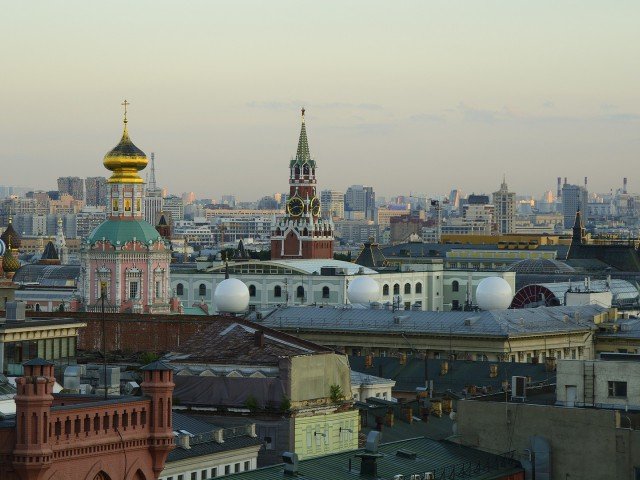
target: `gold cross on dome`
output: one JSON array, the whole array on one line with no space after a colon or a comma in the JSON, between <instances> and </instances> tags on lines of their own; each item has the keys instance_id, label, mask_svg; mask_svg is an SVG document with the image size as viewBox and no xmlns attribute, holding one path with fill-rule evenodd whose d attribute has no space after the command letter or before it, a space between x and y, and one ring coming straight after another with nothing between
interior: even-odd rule
<instances>
[{"instance_id":1,"label":"gold cross on dome","mask_svg":"<svg viewBox=\"0 0 640 480\"><path fill-rule=\"evenodd\" d=\"M130 102L129 102L125 99L121 105L125 106L124 107L124 121L127 122L127 106L130 105Z\"/></svg>"}]
</instances>

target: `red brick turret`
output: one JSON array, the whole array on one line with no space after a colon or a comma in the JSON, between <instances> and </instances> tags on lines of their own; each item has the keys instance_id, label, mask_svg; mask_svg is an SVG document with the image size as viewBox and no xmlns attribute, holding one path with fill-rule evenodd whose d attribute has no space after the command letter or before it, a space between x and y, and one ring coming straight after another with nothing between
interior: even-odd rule
<instances>
[{"instance_id":1,"label":"red brick turret","mask_svg":"<svg viewBox=\"0 0 640 480\"><path fill-rule=\"evenodd\" d=\"M52 462L52 450L49 442L48 433L50 409L53 401L53 388L55 381L52 363L38 358L24 363L24 376L16 379L17 393L15 397L16 409L16 443L14 451L13 466L19 473L21 478L39 478L41 472L49 468Z\"/></svg>"},{"instance_id":2,"label":"red brick turret","mask_svg":"<svg viewBox=\"0 0 640 480\"><path fill-rule=\"evenodd\" d=\"M152 468L157 478L161 472L168 454L174 447L174 438L172 426L172 396L174 385L172 368L160 361L156 361L142 368L144 378L141 387L145 395L151 398L149 448L152 455L153 463Z\"/></svg>"}]
</instances>

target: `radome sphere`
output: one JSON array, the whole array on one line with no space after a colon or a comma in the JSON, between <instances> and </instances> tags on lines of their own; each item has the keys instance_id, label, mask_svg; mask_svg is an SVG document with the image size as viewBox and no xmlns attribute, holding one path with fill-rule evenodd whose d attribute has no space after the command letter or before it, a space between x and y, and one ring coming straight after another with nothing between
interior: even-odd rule
<instances>
[{"instance_id":1,"label":"radome sphere","mask_svg":"<svg viewBox=\"0 0 640 480\"><path fill-rule=\"evenodd\" d=\"M245 283L235 278L230 278L224 280L218 284L215 290L213 300L218 312L227 313L240 313L248 311L249 297L250 297L248 288Z\"/></svg>"},{"instance_id":2,"label":"radome sphere","mask_svg":"<svg viewBox=\"0 0 640 480\"><path fill-rule=\"evenodd\" d=\"M355 278L355 279L350 282L347 291L349 301L353 304L368 304L372 302L375 302L379 299L380 291L378 282L372 278L366 275Z\"/></svg>"},{"instance_id":3,"label":"radome sphere","mask_svg":"<svg viewBox=\"0 0 640 480\"><path fill-rule=\"evenodd\" d=\"M503 310L508 308L513 298L513 293L511 287L507 281L500 277L487 277L480 282L476 290L476 300L478 307L482 310Z\"/></svg>"}]
</instances>

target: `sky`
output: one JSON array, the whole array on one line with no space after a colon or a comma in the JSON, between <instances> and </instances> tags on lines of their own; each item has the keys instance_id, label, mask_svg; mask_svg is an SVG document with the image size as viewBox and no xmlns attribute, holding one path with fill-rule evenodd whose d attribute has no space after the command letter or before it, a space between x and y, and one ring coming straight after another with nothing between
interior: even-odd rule
<instances>
[{"instance_id":1,"label":"sky","mask_svg":"<svg viewBox=\"0 0 640 480\"><path fill-rule=\"evenodd\" d=\"M14 2L0 0L0 103L0 184L53 189L57 177L107 175L101 159L121 138L123 98L129 100L129 129L133 142L148 154L155 152L158 183L174 192L194 191L201 198L232 194L248 200L288 189L288 161L295 152L300 125L300 107L305 106L310 149L318 164L318 187L344 190L349 184L371 184L379 195L410 193L445 194L455 186L468 193L497 191L504 173L512 190L537 196L554 187L558 175L578 184L588 175L590 190L604 192L620 187L625 175L631 191L640 192L636 166L640 158L640 8L638 0L594 1L454 1L194 1L48 1Z\"/></svg>"}]
</instances>

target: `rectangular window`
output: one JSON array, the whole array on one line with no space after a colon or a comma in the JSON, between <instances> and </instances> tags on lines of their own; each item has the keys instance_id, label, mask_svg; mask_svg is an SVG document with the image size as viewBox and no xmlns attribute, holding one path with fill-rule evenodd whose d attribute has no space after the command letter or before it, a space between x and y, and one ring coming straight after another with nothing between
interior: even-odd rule
<instances>
[{"instance_id":1,"label":"rectangular window","mask_svg":"<svg viewBox=\"0 0 640 480\"><path fill-rule=\"evenodd\" d=\"M626 398L627 396L627 382L617 381L608 381L608 393L609 397Z\"/></svg>"},{"instance_id":2,"label":"rectangular window","mask_svg":"<svg viewBox=\"0 0 640 480\"><path fill-rule=\"evenodd\" d=\"M138 282L130 282L129 287L129 297L133 299L139 298L138 297Z\"/></svg>"},{"instance_id":3,"label":"rectangular window","mask_svg":"<svg viewBox=\"0 0 640 480\"><path fill-rule=\"evenodd\" d=\"M112 204L112 209L115 213L116 212L119 210L118 199L113 199ZM170 476L170 480L174 480L171 478Z\"/></svg>"},{"instance_id":4,"label":"rectangular window","mask_svg":"<svg viewBox=\"0 0 640 480\"><path fill-rule=\"evenodd\" d=\"M156 281L155 284L155 298L160 298L161 296L161 283L160 281Z\"/></svg>"},{"instance_id":5,"label":"rectangular window","mask_svg":"<svg viewBox=\"0 0 640 480\"><path fill-rule=\"evenodd\" d=\"M234 466L234 473L236 473L240 472L240 463L236 463Z\"/></svg>"},{"instance_id":6,"label":"rectangular window","mask_svg":"<svg viewBox=\"0 0 640 480\"><path fill-rule=\"evenodd\" d=\"M225 475L229 475L231 472L231 467L230 465L226 465L225 468Z\"/></svg>"},{"instance_id":7,"label":"rectangular window","mask_svg":"<svg viewBox=\"0 0 640 480\"><path fill-rule=\"evenodd\" d=\"M212 468L211 471L211 478L216 478L217 476L217 466L216 468Z\"/></svg>"},{"instance_id":8,"label":"rectangular window","mask_svg":"<svg viewBox=\"0 0 640 480\"><path fill-rule=\"evenodd\" d=\"M207 480L207 470L202 470L201 473L201 480ZM212 471L212 477L213 475L213 469Z\"/></svg>"},{"instance_id":9,"label":"rectangular window","mask_svg":"<svg viewBox=\"0 0 640 480\"><path fill-rule=\"evenodd\" d=\"M191 480L198 480L197 477L197 472L192 472L191 475Z\"/></svg>"},{"instance_id":10,"label":"rectangular window","mask_svg":"<svg viewBox=\"0 0 640 480\"><path fill-rule=\"evenodd\" d=\"M250 470L250 461L245 461L244 464L244 471L246 471Z\"/></svg>"}]
</instances>

